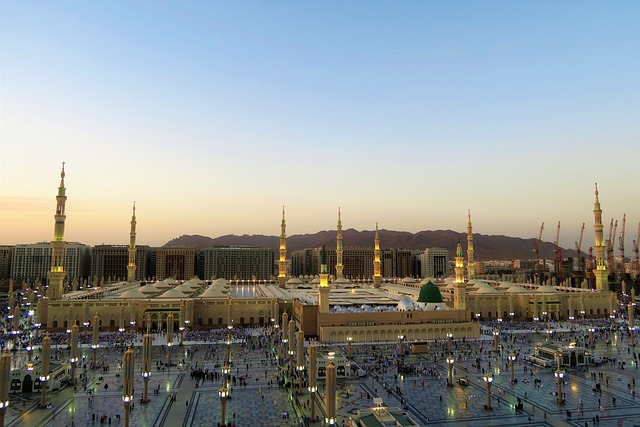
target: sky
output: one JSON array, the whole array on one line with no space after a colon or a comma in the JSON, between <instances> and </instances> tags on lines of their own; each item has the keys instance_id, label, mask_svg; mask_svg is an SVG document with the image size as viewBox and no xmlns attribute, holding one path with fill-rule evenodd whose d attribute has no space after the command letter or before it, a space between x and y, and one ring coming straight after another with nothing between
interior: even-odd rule
<instances>
[{"instance_id":1,"label":"sky","mask_svg":"<svg viewBox=\"0 0 640 427\"><path fill-rule=\"evenodd\" d=\"M67 195L65 240L91 244L127 244L132 206L136 202L138 244L161 245L179 235L279 234L282 205L286 207L287 235L335 229L339 206L344 229L372 230L377 221L381 229L409 231L448 229L465 233L470 208L475 233L536 238L544 221L543 241L555 241L557 221L561 221L560 243L572 249L585 221L584 250L593 244L594 182L598 182L607 237L609 220L627 214L626 241L629 255L640 216L640 1L305 1L111 1L107 2L63 1L0 2L0 245L50 241L61 165L65 161Z\"/></svg>"}]
</instances>

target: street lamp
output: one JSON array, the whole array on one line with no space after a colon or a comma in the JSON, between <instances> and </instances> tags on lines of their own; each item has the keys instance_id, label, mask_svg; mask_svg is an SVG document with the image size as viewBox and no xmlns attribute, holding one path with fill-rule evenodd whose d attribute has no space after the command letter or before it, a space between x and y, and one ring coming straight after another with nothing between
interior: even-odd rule
<instances>
[{"instance_id":1,"label":"street lamp","mask_svg":"<svg viewBox=\"0 0 640 427\"><path fill-rule=\"evenodd\" d=\"M556 402L559 406L563 403L562 394L562 385L564 373L559 367L554 373L555 378L556 376L557 384L557 398Z\"/></svg>"},{"instance_id":2,"label":"street lamp","mask_svg":"<svg viewBox=\"0 0 640 427\"><path fill-rule=\"evenodd\" d=\"M308 368L308 374L310 398L310 410L311 422L315 422L316 418L315 413L315 400L317 389L317 348L314 341L312 341L309 347L308 355L309 359Z\"/></svg>"},{"instance_id":3,"label":"street lamp","mask_svg":"<svg viewBox=\"0 0 640 427\"><path fill-rule=\"evenodd\" d=\"M334 362L335 353L330 351L328 355L329 363L326 368L326 403L325 401L326 412L325 423L331 426L335 425L336 421L336 368Z\"/></svg>"},{"instance_id":4,"label":"street lamp","mask_svg":"<svg viewBox=\"0 0 640 427\"><path fill-rule=\"evenodd\" d=\"M225 421L226 417L225 416L226 402L228 395L228 391L227 389L224 385L223 387L219 389L218 393L220 398L221 406L221 425L225 426Z\"/></svg>"},{"instance_id":5,"label":"street lamp","mask_svg":"<svg viewBox=\"0 0 640 427\"><path fill-rule=\"evenodd\" d=\"M498 352L498 338L500 334L500 331L497 329L496 328L493 332L494 338L494 351L497 352Z\"/></svg>"},{"instance_id":6,"label":"street lamp","mask_svg":"<svg viewBox=\"0 0 640 427\"><path fill-rule=\"evenodd\" d=\"M486 384L487 394L487 400L486 409L488 410L492 410L491 399L491 384L493 380L493 375L490 373L486 373L483 378Z\"/></svg>"},{"instance_id":7,"label":"street lamp","mask_svg":"<svg viewBox=\"0 0 640 427\"><path fill-rule=\"evenodd\" d=\"M452 332L448 332L447 334L448 342L448 350L450 354L452 350L452 344L453 334Z\"/></svg>"},{"instance_id":8,"label":"street lamp","mask_svg":"<svg viewBox=\"0 0 640 427\"><path fill-rule=\"evenodd\" d=\"M515 382L515 377L514 368L516 357L515 353L511 351L508 357L508 358L510 362L511 376L511 383L514 384Z\"/></svg>"},{"instance_id":9,"label":"street lamp","mask_svg":"<svg viewBox=\"0 0 640 427\"><path fill-rule=\"evenodd\" d=\"M453 372L452 374L453 369L453 365L455 361L454 357L450 352L448 356L446 359L446 361L448 365L448 381L447 386L452 387L453 385Z\"/></svg>"},{"instance_id":10,"label":"street lamp","mask_svg":"<svg viewBox=\"0 0 640 427\"><path fill-rule=\"evenodd\" d=\"M124 426L128 427L129 425L130 408L133 400L134 390L133 384L134 376L135 354L130 346L124 354L123 363L123 396L122 398L124 406L125 418L125 422Z\"/></svg>"},{"instance_id":11,"label":"street lamp","mask_svg":"<svg viewBox=\"0 0 640 427\"><path fill-rule=\"evenodd\" d=\"M351 336L347 336L346 338L347 342L347 346L348 358L351 359L352 357L352 345L353 337Z\"/></svg>"}]
</instances>

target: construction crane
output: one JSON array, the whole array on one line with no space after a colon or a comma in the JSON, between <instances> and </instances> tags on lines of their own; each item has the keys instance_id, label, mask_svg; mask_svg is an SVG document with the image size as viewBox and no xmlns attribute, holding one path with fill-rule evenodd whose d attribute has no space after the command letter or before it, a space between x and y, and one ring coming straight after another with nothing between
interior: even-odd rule
<instances>
[{"instance_id":1,"label":"construction crane","mask_svg":"<svg viewBox=\"0 0 640 427\"><path fill-rule=\"evenodd\" d=\"M614 226L614 220L612 217L611 221L609 235L608 239L606 241L607 266L607 268L611 274L615 270L614 255L614 248L615 236L617 229L617 219Z\"/></svg>"},{"instance_id":2,"label":"construction crane","mask_svg":"<svg viewBox=\"0 0 640 427\"><path fill-rule=\"evenodd\" d=\"M560 221L558 221L557 229L556 238L554 243L555 247L554 251L556 256L555 265L555 269L557 281L557 286L561 286L564 278L563 275L562 261L563 262L562 250L559 243L560 229Z\"/></svg>"},{"instance_id":3,"label":"construction crane","mask_svg":"<svg viewBox=\"0 0 640 427\"><path fill-rule=\"evenodd\" d=\"M624 250L625 229L626 219L626 214L623 214L623 217L621 229L621 233L619 239L619 249L620 253L621 261L620 269L621 281L625 281L626 273L625 263Z\"/></svg>"},{"instance_id":4,"label":"construction crane","mask_svg":"<svg viewBox=\"0 0 640 427\"><path fill-rule=\"evenodd\" d=\"M534 241L534 250L536 254L536 272L538 275L539 282L541 285L542 281L542 276L540 270L540 251L542 235L544 230L544 222L542 222L540 229L538 238Z\"/></svg>"},{"instance_id":5,"label":"construction crane","mask_svg":"<svg viewBox=\"0 0 640 427\"><path fill-rule=\"evenodd\" d=\"M633 240L634 263L635 267L635 276L636 278L640 277L640 253L639 249L640 237L640 224L639 222L638 228L638 232L637 232L635 240Z\"/></svg>"},{"instance_id":6,"label":"construction crane","mask_svg":"<svg viewBox=\"0 0 640 427\"><path fill-rule=\"evenodd\" d=\"M577 271L584 273L584 264L582 261L581 250L581 246L585 227L585 223L583 222L580 233L579 239L575 243L578 264L577 262Z\"/></svg>"}]
</instances>

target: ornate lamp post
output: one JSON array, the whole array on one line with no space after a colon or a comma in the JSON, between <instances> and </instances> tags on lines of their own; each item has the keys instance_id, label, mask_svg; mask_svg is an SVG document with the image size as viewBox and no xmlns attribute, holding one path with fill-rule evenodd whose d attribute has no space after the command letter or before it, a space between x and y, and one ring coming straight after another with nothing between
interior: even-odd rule
<instances>
[{"instance_id":1,"label":"ornate lamp post","mask_svg":"<svg viewBox=\"0 0 640 427\"><path fill-rule=\"evenodd\" d=\"M448 332L447 334L448 342L448 350L450 354L452 351L452 346L453 334L452 332Z\"/></svg>"},{"instance_id":2,"label":"ornate lamp post","mask_svg":"<svg viewBox=\"0 0 640 427\"><path fill-rule=\"evenodd\" d=\"M26 348L27 353L28 357L28 362L31 363L32 361L33 346L32 346L31 342L29 342Z\"/></svg>"},{"instance_id":3,"label":"ornate lamp post","mask_svg":"<svg viewBox=\"0 0 640 427\"><path fill-rule=\"evenodd\" d=\"M492 410L491 399L491 384L493 380L493 375L490 373L486 373L483 378L486 384L487 394L487 400L486 409L488 410Z\"/></svg>"},{"instance_id":4,"label":"ornate lamp post","mask_svg":"<svg viewBox=\"0 0 640 427\"><path fill-rule=\"evenodd\" d=\"M352 357L352 344L353 338L352 336L348 336L346 337L347 343L347 350L348 358L351 359Z\"/></svg>"},{"instance_id":5,"label":"ornate lamp post","mask_svg":"<svg viewBox=\"0 0 640 427\"><path fill-rule=\"evenodd\" d=\"M508 358L510 362L511 379L511 383L514 384L515 382L515 371L514 373L515 368L514 368L516 357L515 353L513 351L509 354Z\"/></svg>"},{"instance_id":6,"label":"ornate lamp post","mask_svg":"<svg viewBox=\"0 0 640 427\"><path fill-rule=\"evenodd\" d=\"M70 359L69 359L71 366L71 384L76 385L76 380L75 376L76 374L76 365L78 361L78 338L79 328L77 324L74 324L71 329L70 348L71 346L70 355Z\"/></svg>"},{"instance_id":7,"label":"ornate lamp post","mask_svg":"<svg viewBox=\"0 0 640 427\"><path fill-rule=\"evenodd\" d=\"M144 383L143 394L143 403L149 402L148 395L148 383L150 379L151 373L151 358L152 338L151 334L147 331L143 338L142 361L142 375Z\"/></svg>"},{"instance_id":8,"label":"ornate lamp post","mask_svg":"<svg viewBox=\"0 0 640 427\"><path fill-rule=\"evenodd\" d=\"M10 381L11 358L7 348L5 346L5 350L0 358L0 427L4 427L4 419L7 408L9 405L9 399L8 397Z\"/></svg>"},{"instance_id":9,"label":"ornate lamp post","mask_svg":"<svg viewBox=\"0 0 640 427\"><path fill-rule=\"evenodd\" d=\"M562 392L562 385L564 373L559 367L554 373L555 378L556 376L557 386L557 398L556 402L559 406L563 403Z\"/></svg>"},{"instance_id":10,"label":"ornate lamp post","mask_svg":"<svg viewBox=\"0 0 640 427\"><path fill-rule=\"evenodd\" d=\"M310 394L310 406L311 404L310 412L311 422L315 422L316 418L315 413L315 400L317 389L317 348L314 342L312 341L309 347L309 361L308 365L309 387L308 387Z\"/></svg>"},{"instance_id":11,"label":"ornate lamp post","mask_svg":"<svg viewBox=\"0 0 640 427\"><path fill-rule=\"evenodd\" d=\"M289 373L290 377L292 376L294 371L293 356L295 354L294 349L294 341L295 327L295 323L293 319L291 319L288 324L288 340L289 348L288 346L289 366Z\"/></svg>"},{"instance_id":12,"label":"ornate lamp post","mask_svg":"<svg viewBox=\"0 0 640 427\"><path fill-rule=\"evenodd\" d=\"M453 355L450 352L446 359L446 361L448 365L448 381L447 385L450 387L453 387L453 364L455 363L455 359Z\"/></svg>"},{"instance_id":13,"label":"ornate lamp post","mask_svg":"<svg viewBox=\"0 0 640 427\"><path fill-rule=\"evenodd\" d=\"M93 351L93 368L95 368L97 364L97 350L99 347L99 322L100 320L97 312L93 318L93 323L92 328L93 326L92 337L92 343L91 347Z\"/></svg>"},{"instance_id":14,"label":"ornate lamp post","mask_svg":"<svg viewBox=\"0 0 640 427\"><path fill-rule=\"evenodd\" d=\"M174 318L172 312L167 317L167 331L166 342L167 348L168 366L170 371L171 363L171 348L173 345L174 323Z\"/></svg>"},{"instance_id":15,"label":"ornate lamp post","mask_svg":"<svg viewBox=\"0 0 640 427\"><path fill-rule=\"evenodd\" d=\"M42 341L41 362L41 372L39 377L41 385L41 399L40 408L46 408L46 394L48 382L50 378L49 372L50 354L51 339L49 336L48 331Z\"/></svg>"},{"instance_id":16,"label":"ornate lamp post","mask_svg":"<svg viewBox=\"0 0 640 427\"><path fill-rule=\"evenodd\" d=\"M297 359L298 383L298 394L301 395L302 393L303 373L304 369L304 333L301 329L296 334Z\"/></svg>"},{"instance_id":17,"label":"ornate lamp post","mask_svg":"<svg viewBox=\"0 0 640 427\"><path fill-rule=\"evenodd\" d=\"M588 329L588 330L590 334L589 337L589 346L592 348L594 348L594 334L596 331L596 329L592 327Z\"/></svg>"},{"instance_id":18,"label":"ornate lamp post","mask_svg":"<svg viewBox=\"0 0 640 427\"><path fill-rule=\"evenodd\" d=\"M129 425L130 406L133 399L134 364L135 360L135 356L133 351L130 346L124 354L123 367L123 400L125 416L124 426L128 427Z\"/></svg>"},{"instance_id":19,"label":"ornate lamp post","mask_svg":"<svg viewBox=\"0 0 640 427\"><path fill-rule=\"evenodd\" d=\"M499 346L498 347L499 341L499 337L500 333L498 329L494 329L493 333L494 337L494 351L497 352L498 352Z\"/></svg>"},{"instance_id":20,"label":"ornate lamp post","mask_svg":"<svg viewBox=\"0 0 640 427\"><path fill-rule=\"evenodd\" d=\"M220 425L222 426L226 426L225 422L226 418L225 414L226 408L226 401L228 396L228 392L227 388L224 386L220 388L218 392L221 404L221 420Z\"/></svg>"},{"instance_id":21,"label":"ornate lamp post","mask_svg":"<svg viewBox=\"0 0 640 427\"><path fill-rule=\"evenodd\" d=\"M328 352L329 363L326 368L326 404L325 402L326 412L325 423L330 426L335 425L336 421L336 368L333 361L335 356L334 352Z\"/></svg>"}]
</instances>

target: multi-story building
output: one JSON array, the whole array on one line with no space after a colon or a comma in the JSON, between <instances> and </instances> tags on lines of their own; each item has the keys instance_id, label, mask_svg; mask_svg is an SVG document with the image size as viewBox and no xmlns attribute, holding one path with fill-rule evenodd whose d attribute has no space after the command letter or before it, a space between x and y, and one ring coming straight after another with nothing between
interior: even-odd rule
<instances>
[{"instance_id":1,"label":"multi-story building","mask_svg":"<svg viewBox=\"0 0 640 427\"><path fill-rule=\"evenodd\" d=\"M128 252L128 245L98 245L93 247L92 251L91 270L91 274L93 277L117 280L126 280L127 276ZM135 280L139 281L143 280L149 275L147 269L147 259L149 250L149 246L136 246L136 254L135 258L136 268Z\"/></svg>"},{"instance_id":2,"label":"multi-story building","mask_svg":"<svg viewBox=\"0 0 640 427\"><path fill-rule=\"evenodd\" d=\"M203 263L202 270L205 278L248 279L255 279L259 280L272 279L274 275L275 257L275 251L270 248L244 247L218 247L201 250Z\"/></svg>"},{"instance_id":3,"label":"multi-story building","mask_svg":"<svg viewBox=\"0 0 640 427\"><path fill-rule=\"evenodd\" d=\"M11 260L13 250L13 246L4 245L0 245L0 281L5 280L10 278L10 274Z\"/></svg>"},{"instance_id":4,"label":"multi-story building","mask_svg":"<svg viewBox=\"0 0 640 427\"><path fill-rule=\"evenodd\" d=\"M448 275L449 255L448 249L440 248L428 248L424 251L422 267L422 277L429 277L440 278Z\"/></svg>"},{"instance_id":5,"label":"multi-story building","mask_svg":"<svg viewBox=\"0 0 640 427\"><path fill-rule=\"evenodd\" d=\"M19 244L14 247L11 263L11 277L20 280L26 280L45 279L51 268L52 247L50 242L42 242L33 244ZM76 278L85 278L89 277L91 265L91 247L80 243L70 242L66 242L64 250L64 265L67 281Z\"/></svg>"},{"instance_id":6,"label":"multi-story building","mask_svg":"<svg viewBox=\"0 0 640 427\"><path fill-rule=\"evenodd\" d=\"M156 270L155 275L157 280L163 280L166 278L173 278L177 280L188 280L195 276L195 263L196 253L195 249L180 247L181 248L169 247L162 247L155 250L156 260Z\"/></svg>"},{"instance_id":7,"label":"multi-story building","mask_svg":"<svg viewBox=\"0 0 640 427\"><path fill-rule=\"evenodd\" d=\"M393 251L394 259L393 265L394 269L392 276L395 277L420 277L422 274L422 260L424 252L419 250L398 249Z\"/></svg>"}]
</instances>

